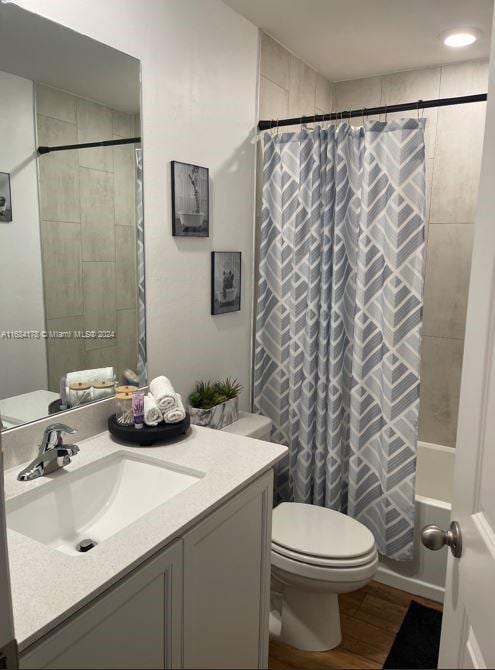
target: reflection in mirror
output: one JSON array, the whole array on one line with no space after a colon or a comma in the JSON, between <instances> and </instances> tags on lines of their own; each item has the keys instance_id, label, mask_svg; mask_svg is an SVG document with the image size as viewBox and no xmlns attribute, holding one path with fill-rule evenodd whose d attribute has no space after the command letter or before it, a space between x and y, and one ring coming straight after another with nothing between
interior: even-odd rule
<instances>
[{"instance_id":1,"label":"reflection in mirror","mask_svg":"<svg viewBox=\"0 0 495 670\"><path fill-rule=\"evenodd\" d=\"M138 60L10 4L0 6L0 135L3 145L0 154L0 359L0 405L1 427L5 430L81 404L113 395L118 384L144 385L146 378L142 184L142 158L140 140L140 65Z\"/></svg>"}]
</instances>

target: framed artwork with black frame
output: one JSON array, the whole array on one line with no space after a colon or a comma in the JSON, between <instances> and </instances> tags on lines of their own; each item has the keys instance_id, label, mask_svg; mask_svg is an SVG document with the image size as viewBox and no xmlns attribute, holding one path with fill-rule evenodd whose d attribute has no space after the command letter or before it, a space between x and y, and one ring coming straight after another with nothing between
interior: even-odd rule
<instances>
[{"instance_id":1,"label":"framed artwork with black frame","mask_svg":"<svg viewBox=\"0 0 495 670\"><path fill-rule=\"evenodd\" d=\"M209 172L208 168L176 161L171 161L172 200L172 236L199 237L209 237Z\"/></svg>"},{"instance_id":2,"label":"framed artwork with black frame","mask_svg":"<svg viewBox=\"0 0 495 670\"><path fill-rule=\"evenodd\" d=\"M217 315L241 310L241 252L233 251L215 251L211 253L211 315Z\"/></svg>"},{"instance_id":3,"label":"framed artwork with black frame","mask_svg":"<svg viewBox=\"0 0 495 670\"><path fill-rule=\"evenodd\" d=\"M8 173L0 172L0 223L7 223L12 222L12 204L11 197L10 174Z\"/></svg>"}]
</instances>

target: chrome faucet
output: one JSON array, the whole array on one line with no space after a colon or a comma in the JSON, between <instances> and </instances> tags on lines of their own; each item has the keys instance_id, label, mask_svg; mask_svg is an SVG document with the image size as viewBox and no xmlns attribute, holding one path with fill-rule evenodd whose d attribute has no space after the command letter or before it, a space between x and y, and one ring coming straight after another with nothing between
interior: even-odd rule
<instances>
[{"instance_id":1,"label":"chrome faucet","mask_svg":"<svg viewBox=\"0 0 495 670\"><path fill-rule=\"evenodd\" d=\"M50 425L45 429L37 457L24 469L19 474L17 479L21 481L29 481L45 475L50 474L62 468L71 462L71 456L76 455L79 451L79 447L74 444L64 444L63 439L63 433L75 434L76 430L62 423L56 423Z\"/></svg>"}]
</instances>

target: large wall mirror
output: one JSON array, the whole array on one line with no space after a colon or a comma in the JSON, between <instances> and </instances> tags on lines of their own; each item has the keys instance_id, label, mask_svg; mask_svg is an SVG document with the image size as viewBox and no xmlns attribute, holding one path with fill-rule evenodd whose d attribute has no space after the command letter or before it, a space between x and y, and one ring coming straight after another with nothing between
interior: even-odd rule
<instances>
[{"instance_id":1,"label":"large wall mirror","mask_svg":"<svg viewBox=\"0 0 495 670\"><path fill-rule=\"evenodd\" d=\"M119 385L143 385L146 381L146 349L144 287L141 124L140 119L140 63L136 59L12 5L0 4L0 405L1 429L6 430L113 394Z\"/></svg>"}]
</instances>

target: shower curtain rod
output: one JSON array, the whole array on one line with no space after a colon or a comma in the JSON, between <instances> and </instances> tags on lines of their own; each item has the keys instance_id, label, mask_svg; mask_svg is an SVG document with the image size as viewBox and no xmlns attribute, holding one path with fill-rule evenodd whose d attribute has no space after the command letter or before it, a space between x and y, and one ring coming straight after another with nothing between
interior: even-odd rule
<instances>
[{"instance_id":1,"label":"shower curtain rod","mask_svg":"<svg viewBox=\"0 0 495 670\"><path fill-rule=\"evenodd\" d=\"M52 146L54 147L46 146L39 146L37 150L39 155L47 154L53 152L79 149L99 147L114 146L139 143L141 142L141 137L135 137L133 138L119 139L100 141L78 144Z\"/></svg>"},{"instance_id":2,"label":"shower curtain rod","mask_svg":"<svg viewBox=\"0 0 495 670\"><path fill-rule=\"evenodd\" d=\"M429 108L470 103L481 102L487 100L487 93L473 95L427 100L419 100L415 102L369 108L365 108L308 116L297 117L275 120L260 120L258 126L260 131L291 125L305 124L309 123L339 120L364 116L371 116L390 113L408 111L417 111Z\"/></svg>"}]
</instances>

